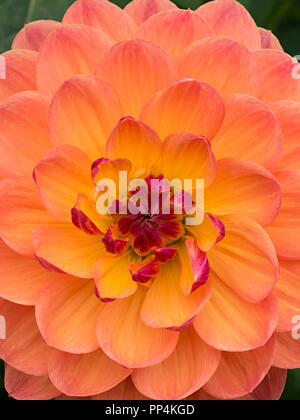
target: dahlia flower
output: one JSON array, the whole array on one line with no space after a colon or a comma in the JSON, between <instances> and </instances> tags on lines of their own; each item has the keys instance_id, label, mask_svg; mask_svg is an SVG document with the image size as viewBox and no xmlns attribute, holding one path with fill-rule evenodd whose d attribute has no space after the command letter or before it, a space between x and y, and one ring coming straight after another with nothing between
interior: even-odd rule
<instances>
[{"instance_id":1,"label":"dahlia flower","mask_svg":"<svg viewBox=\"0 0 300 420\"><path fill-rule=\"evenodd\" d=\"M62 22L38 21L28 24L15 38L11 50L3 54L6 62L6 79L0 81L0 248L0 314L6 321L6 339L0 340L0 356L5 362L5 386L10 395L17 399L85 398L102 400L143 399L278 399L284 387L287 369L300 368L300 342L292 332L300 312L300 145L300 86L298 64L286 54L273 34L257 26L244 7L235 0L219 0L208 2L195 11L178 9L170 0L134 0L123 10L106 0L77 0L67 11ZM141 186L127 194L124 201L113 201L119 213L109 207L105 215L97 205L107 192L107 184L101 189L103 179L113 180L120 192L120 172L128 174L128 181L140 178L148 185L157 182L159 200L170 180L204 180L204 205L200 224L187 224L188 211L177 212L177 202L190 199L190 209L197 210L194 187L170 194L170 213L164 213L160 202L156 211L130 213L127 205L135 193L142 193Z\"/></svg>"}]
</instances>

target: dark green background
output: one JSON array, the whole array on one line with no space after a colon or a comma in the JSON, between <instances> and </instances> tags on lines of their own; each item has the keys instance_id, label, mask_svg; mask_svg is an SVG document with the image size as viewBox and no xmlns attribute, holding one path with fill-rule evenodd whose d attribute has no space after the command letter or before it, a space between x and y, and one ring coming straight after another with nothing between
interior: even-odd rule
<instances>
[{"instance_id":1,"label":"dark green background","mask_svg":"<svg viewBox=\"0 0 300 420\"><path fill-rule=\"evenodd\" d=\"M271 29L277 35L286 51L293 56L300 54L300 0L240 0L240 3L247 7L259 26ZM8 50L15 35L24 25L32 20L43 19L48 19L61 20L66 10L74 0L0 0L0 52ZM298 370L290 371L286 388L282 398L286 400L300 400L300 369ZM179 7L195 9L207 1L195 0L173 0ZM130 0L113 0L115 4L124 7ZM0 400L8 398L2 385L0 389ZM3 384L3 365L0 365L0 383Z\"/></svg>"}]
</instances>

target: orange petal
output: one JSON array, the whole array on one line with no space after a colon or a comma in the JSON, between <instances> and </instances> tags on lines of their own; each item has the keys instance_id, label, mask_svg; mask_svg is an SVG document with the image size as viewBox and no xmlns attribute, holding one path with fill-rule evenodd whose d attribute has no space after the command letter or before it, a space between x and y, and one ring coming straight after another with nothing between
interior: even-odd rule
<instances>
[{"instance_id":1,"label":"orange petal","mask_svg":"<svg viewBox=\"0 0 300 420\"><path fill-rule=\"evenodd\" d=\"M174 351L178 338L178 333L176 332L158 328L150 328L143 323L140 317L140 313L146 291L146 287L140 286L134 295L125 299L106 304L101 311L98 319L97 332L98 339L101 347L109 357L121 364L130 368L137 368L150 366L159 363L170 355Z\"/></svg>"},{"instance_id":2,"label":"orange petal","mask_svg":"<svg viewBox=\"0 0 300 420\"><path fill-rule=\"evenodd\" d=\"M63 19L63 24L81 24L90 26L101 31L117 41L121 41L132 37L137 29L135 24L126 12L111 2L106 0L76 0L67 11Z\"/></svg>"},{"instance_id":3,"label":"orange petal","mask_svg":"<svg viewBox=\"0 0 300 420\"><path fill-rule=\"evenodd\" d=\"M72 221L75 226L87 233L92 234L99 234L107 232L110 226L112 221L109 216L100 215L96 210L96 206L93 202L91 203L87 196L81 193L77 197L76 205L71 209L72 217Z\"/></svg>"},{"instance_id":4,"label":"orange petal","mask_svg":"<svg viewBox=\"0 0 300 420\"><path fill-rule=\"evenodd\" d=\"M184 180L192 179L193 183L193 188L196 188L196 180L204 180L204 186L207 187L213 183L216 177L217 167L215 158L211 150L210 142L204 137L200 137L194 134L186 132L182 132L168 136L163 143L161 161L160 166L161 172L168 180L176 179L180 179L184 189ZM173 164L176 160L176 165Z\"/></svg>"},{"instance_id":5,"label":"orange petal","mask_svg":"<svg viewBox=\"0 0 300 420\"><path fill-rule=\"evenodd\" d=\"M265 346L250 351L238 353L229 353L223 352L219 366L212 377L204 386L204 390L210 394L220 399L232 399L240 397L253 391L262 381L271 367L275 344L274 336L273 336Z\"/></svg>"},{"instance_id":6,"label":"orange petal","mask_svg":"<svg viewBox=\"0 0 300 420\"><path fill-rule=\"evenodd\" d=\"M161 266L160 271L150 288L147 294L141 310L141 316L144 323L154 328L168 328L179 329L189 323L206 303L210 296L212 291L212 283L209 281L198 289L188 296L184 296L180 288L180 262L177 257Z\"/></svg>"},{"instance_id":7,"label":"orange petal","mask_svg":"<svg viewBox=\"0 0 300 420\"><path fill-rule=\"evenodd\" d=\"M226 113L222 126L214 138L212 143L213 151L217 159L228 157L236 157L248 159L268 168L272 168L277 164L281 157L282 149L282 138L279 125L275 117L268 107L256 98L244 95L232 95L224 99Z\"/></svg>"},{"instance_id":8,"label":"orange petal","mask_svg":"<svg viewBox=\"0 0 300 420\"><path fill-rule=\"evenodd\" d=\"M293 261L286 261L280 260L280 277L275 287L275 291L277 296L279 309L279 318L277 326L277 330L282 332L289 331L295 326L292 323L293 318L300 314L299 280L300 276L300 261L291 262Z\"/></svg>"},{"instance_id":9,"label":"orange petal","mask_svg":"<svg viewBox=\"0 0 300 420\"><path fill-rule=\"evenodd\" d=\"M78 354L87 353L95 350L99 348L95 333L96 327L96 322L101 304L95 295L93 280L84 280L68 276L59 275L55 278L50 279L41 289L38 295L36 307L36 316L38 325L42 335L48 345L60 350Z\"/></svg>"},{"instance_id":10,"label":"orange petal","mask_svg":"<svg viewBox=\"0 0 300 420\"><path fill-rule=\"evenodd\" d=\"M167 89L153 97L145 106L142 110L140 119L155 129L160 136L162 140L171 134L182 131L187 131L205 137L210 140L216 134L222 123L224 116L224 106L222 100L215 90L209 86L196 80L189 79L177 82Z\"/></svg>"},{"instance_id":11,"label":"orange petal","mask_svg":"<svg viewBox=\"0 0 300 420\"><path fill-rule=\"evenodd\" d=\"M48 121L48 102L40 95L36 92L23 92L12 97L0 105L0 117L1 121L0 132L0 169L5 176L12 177L23 175L31 176L35 164L51 146L50 140L48 136L47 119Z\"/></svg>"},{"instance_id":12,"label":"orange petal","mask_svg":"<svg viewBox=\"0 0 300 420\"><path fill-rule=\"evenodd\" d=\"M64 272L83 278L94 278L95 266L99 258L107 253L101 240L101 236L89 235L76 228L71 225L62 225L54 226L44 225L37 228L33 233L33 240L36 256L45 267L53 271Z\"/></svg>"},{"instance_id":13,"label":"orange petal","mask_svg":"<svg viewBox=\"0 0 300 420\"><path fill-rule=\"evenodd\" d=\"M209 24L217 36L223 36L239 42L251 51L259 49L261 46L261 41L259 32L255 22L244 6L242 6L239 2L232 0L218 0L203 5L197 9L197 13Z\"/></svg>"},{"instance_id":14,"label":"orange petal","mask_svg":"<svg viewBox=\"0 0 300 420\"><path fill-rule=\"evenodd\" d=\"M137 32L137 38L145 39L154 43L166 51L173 59L177 59L182 53L185 48L194 42L200 39L213 36L213 32L205 21L199 16L191 10L184 10L178 9L176 10L170 10L154 15L140 26Z\"/></svg>"},{"instance_id":15,"label":"orange petal","mask_svg":"<svg viewBox=\"0 0 300 420\"><path fill-rule=\"evenodd\" d=\"M1 102L7 99L11 96L19 92L30 90L36 90L36 70L37 54L35 51L25 50L10 50L1 55L1 60L4 56L5 64L5 79L0 79L0 102Z\"/></svg>"},{"instance_id":16,"label":"orange petal","mask_svg":"<svg viewBox=\"0 0 300 420\"><path fill-rule=\"evenodd\" d=\"M10 247L17 252L28 257L32 257L34 253L32 242L32 232L38 225L49 224L55 222L49 214L44 209L40 200L35 184L31 178L21 177L14 179L7 179L0 182L0 232L2 240Z\"/></svg>"},{"instance_id":17,"label":"orange petal","mask_svg":"<svg viewBox=\"0 0 300 420\"><path fill-rule=\"evenodd\" d=\"M54 385L62 392L67 395L83 397L97 394L108 390L117 385L129 375L131 371L119 365L108 357L105 354L101 349L88 354L78 355L53 350L50 356L49 365L49 376Z\"/></svg>"},{"instance_id":18,"label":"orange petal","mask_svg":"<svg viewBox=\"0 0 300 420\"><path fill-rule=\"evenodd\" d=\"M57 390L49 380L48 376L31 376L17 370L10 366L6 366L5 371L5 387L10 396L11 397L17 400L49 400L58 396L62 393Z\"/></svg>"},{"instance_id":19,"label":"orange petal","mask_svg":"<svg viewBox=\"0 0 300 420\"><path fill-rule=\"evenodd\" d=\"M113 44L113 40L108 36L93 28L83 25L66 25L57 30L49 36L41 48L38 59L37 72L37 82L38 88L42 94L51 98L64 81L77 74L93 74L99 61L105 53Z\"/></svg>"},{"instance_id":20,"label":"orange petal","mask_svg":"<svg viewBox=\"0 0 300 420\"><path fill-rule=\"evenodd\" d=\"M8 247L0 239L0 264L1 268L0 277L0 296L10 301L23 305L35 305L37 294L40 289L47 280L56 276L54 273L50 273L41 266L36 259L30 259L17 254Z\"/></svg>"},{"instance_id":21,"label":"orange petal","mask_svg":"<svg viewBox=\"0 0 300 420\"><path fill-rule=\"evenodd\" d=\"M196 331L203 340L215 348L225 351L234 352L251 350L264 345L271 337L275 329L278 317L277 302L275 297L272 293L264 300L256 304L246 302L239 297L212 273L211 273L214 283L213 292L211 298L195 319L194 324ZM210 328L213 324L214 328Z\"/></svg>"},{"instance_id":22,"label":"orange petal","mask_svg":"<svg viewBox=\"0 0 300 420\"><path fill-rule=\"evenodd\" d=\"M107 156L111 159L123 158L130 160L133 164L133 170L136 174L138 176L148 175L152 167L158 160L161 152L161 141L155 132L149 127L142 123L131 118L127 117L127 118L122 119L111 135L107 143Z\"/></svg>"},{"instance_id":23,"label":"orange petal","mask_svg":"<svg viewBox=\"0 0 300 420\"><path fill-rule=\"evenodd\" d=\"M84 193L89 198L93 198L94 188L90 173L91 162L85 153L75 147L68 145L64 145L51 150L39 161L34 170L34 178L42 201L49 212L58 220L65 222L71 222L71 210L75 203L79 193Z\"/></svg>"},{"instance_id":24,"label":"orange petal","mask_svg":"<svg viewBox=\"0 0 300 420\"><path fill-rule=\"evenodd\" d=\"M223 237L224 232L220 232L219 228L215 224L211 218L205 212L203 221L201 224L192 226L186 226L186 229L194 236L197 241L197 243L202 251L206 252L214 246L218 240ZM220 227L223 228L222 223Z\"/></svg>"},{"instance_id":25,"label":"orange petal","mask_svg":"<svg viewBox=\"0 0 300 420\"><path fill-rule=\"evenodd\" d=\"M246 48L237 42L226 38L213 38L198 41L188 47L178 61L178 66L180 77L192 77L208 84L215 88L221 96L226 96L234 94L245 94L260 97L262 89L262 80L258 66L251 54Z\"/></svg>"},{"instance_id":26,"label":"orange petal","mask_svg":"<svg viewBox=\"0 0 300 420\"><path fill-rule=\"evenodd\" d=\"M6 340L0 340L0 357L7 363L16 369L20 370L30 375L35 375L40 376L47 375L48 371L48 359L49 349L42 338L36 324L34 308L32 307L17 305L13 303L0 299L0 310L1 316L4 316L6 320Z\"/></svg>"},{"instance_id":27,"label":"orange petal","mask_svg":"<svg viewBox=\"0 0 300 420\"><path fill-rule=\"evenodd\" d=\"M290 331L283 333L275 333L275 353L273 363L274 366L279 368L286 369L298 369L300 366L300 339L295 339Z\"/></svg>"},{"instance_id":28,"label":"orange petal","mask_svg":"<svg viewBox=\"0 0 300 420\"><path fill-rule=\"evenodd\" d=\"M176 79L176 74L175 69L167 53L155 45L147 41L141 40L128 40L117 44L104 56L96 70L96 77L107 82L112 86L118 95L123 106L124 115L130 115L137 118L144 103L155 93L165 88Z\"/></svg>"},{"instance_id":29,"label":"orange petal","mask_svg":"<svg viewBox=\"0 0 300 420\"><path fill-rule=\"evenodd\" d=\"M96 395L91 398L93 400L119 400L123 401L130 400L148 400L148 398L143 395L137 390L132 381L131 377L128 377L117 386L104 393Z\"/></svg>"},{"instance_id":30,"label":"orange petal","mask_svg":"<svg viewBox=\"0 0 300 420\"><path fill-rule=\"evenodd\" d=\"M60 27L61 23L56 21L48 20L38 20L26 24L24 28L16 35L12 44L12 49L26 49L30 50L39 51L42 45L45 40L52 32Z\"/></svg>"},{"instance_id":31,"label":"orange petal","mask_svg":"<svg viewBox=\"0 0 300 420\"><path fill-rule=\"evenodd\" d=\"M260 35L261 39L261 48L266 49L277 49L283 51L283 48L280 43L276 36L269 30L262 28L258 28L259 30Z\"/></svg>"},{"instance_id":32,"label":"orange petal","mask_svg":"<svg viewBox=\"0 0 300 420\"><path fill-rule=\"evenodd\" d=\"M300 129L300 103L292 101L277 101L270 104L270 108L274 113L280 126L282 132L283 146L283 153L282 158L280 162L280 167L283 168L289 167L290 168L300 169L300 147L299 143Z\"/></svg>"},{"instance_id":33,"label":"orange petal","mask_svg":"<svg viewBox=\"0 0 300 420\"><path fill-rule=\"evenodd\" d=\"M174 9L178 8L173 2L169 0L133 0L126 5L125 10L133 19L137 25L143 24L142 23L153 15L154 15L165 10Z\"/></svg>"},{"instance_id":34,"label":"orange petal","mask_svg":"<svg viewBox=\"0 0 300 420\"><path fill-rule=\"evenodd\" d=\"M290 56L282 51L274 49L261 49L261 50L254 52L253 55L258 65L262 75L263 81L263 87L262 100L265 102L288 99L298 101L300 100L300 83L298 73L299 75L299 65L297 59L296 61ZM276 88L280 85L280 89Z\"/></svg>"},{"instance_id":35,"label":"orange petal","mask_svg":"<svg viewBox=\"0 0 300 420\"><path fill-rule=\"evenodd\" d=\"M261 226L247 217L236 215L233 215L222 218L226 231L225 238L209 251L208 256L210 265L212 269L221 280L227 284L234 292L247 301L255 303L260 301L265 298L271 291L279 278L279 266L276 253L272 241Z\"/></svg>"},{"instance_id":36,"label":"orange petal","mask_svg":"<svg viewBox=\"0 0 300 420\"><path fill-rule=\"evenodd\" d=\"M280 369L272 367L271 368L265 378L257 388L251 393L245 396L240 398L240 400L260 400L264 401L279 400L283 392L286 383L287 375L287 371L283 369Z\"/></svg>"},{"instance_id":37,"label":"orange petal","mask_svg":"<svg viewBox=\"0 0 300 420\"><path fill-rule=\"evenodd\" d=\"M300 244L299 240L300 230L300 215L299 211L300 201L300 171L295 169L286 169L276 173L276 177L280 183L282 192L282 199L280 211L278 216L269 227L266 228L267 233L269 234L275 246L278 255L281 259L290 260L300 260Z\"/></svg>"},{"instance_id":38,"label":"orange petal","mask_svg":"<svg viewBox=\"0 0 300 420\"><path fill-rule=\"evenodd\" d=\"M153 399L164 400L175 400L184 398L203 386L210 378L216 370L220 360L220 352L210 347L201 340L194 331L192 327L182 330L176 349L169 358L157 365L142 369L135 370L132 375L134 383L138 390L143 394Z\"/></svg>"},{"instance_id":39,"label":"orange petal","mask_svg":"<svg viewBox=\"0 0 300 420\"><path fill-rule=\"evenodd\" d=\"M216 181L211 187L205 190L205 199L206 211L215 215L223 215L237 213L247 215L263 225L271 223L277 215L280 207L281 195L280 186L275 177L269 172L262 167L247 160L235 158L224 158L218 162L218 169Z\"/></svg>"},{"instance_id":40,"label":"orange petal","mask_svg":"<svg viewBox=\"0 0 300 420\"><path fill-rule=\"evenodd\" d=\"M89 157L93 161L104 155L106 142L111 132L123 114L120 102L117 96L109 85L91 76L75 76L64 83L55 96L51 105L49 115L49 123L51 140L54 146L69 144L82 149Z\"/></svg>"},{"instance_id":41,"label":"orange petal","mask_svg":"<svg viewBox=\"0 0 300 420\"><path fill-rule=\"evenodd\" d=\"M96 266L96 273L95 275L97 291L102 301L109 299L124 298L129 296L136 292L137 288L137 283L133 281L129 268L130 260L128 254L123 256L108 256L100 258Z\"/></svg>"}]
</instances>

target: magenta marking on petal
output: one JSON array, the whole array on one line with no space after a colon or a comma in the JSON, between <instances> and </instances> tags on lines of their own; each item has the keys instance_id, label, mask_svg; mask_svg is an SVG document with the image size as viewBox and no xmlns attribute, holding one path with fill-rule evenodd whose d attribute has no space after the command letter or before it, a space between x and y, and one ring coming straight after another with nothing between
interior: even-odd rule
<instances>
[{"instance_id":1,"label":"magenta marking on petal","mask_svg":"<svg viewBox=\"0 0 300 420\"><path fill-rule=\"evenodd\" d=\"M211 214L208 214L208 216L219 232L219 235L216 241L216 243L217 243L223 240L225 236L225 227L221 220L220 220L215 216Z\"/></svg>"},{"instance_id":2,"label":"magenta marking on petal","mask_svg":"<svg viewBox=\"0 0 300 420\"><path fill-rule=\"evenodd\" d=\"M128 267L132 275L132 279L136 282L143 283L145 283L152 279L152 278L158 274L159 270L159 261L155 258L134 272L133 271L134 267L138 266L136 265L138 264L132 264Z\"/></svg>"},{"instance_id":3,"label":"magenta marking on petal","mask_svg":"<svg viewBox=\"0 0 300 420\"><path fill-rule=\"evenodd\" d=\"M113 238L113 233L111 227L106 233L102 240L103 244L104 242L105 247L108 252L113 254L120 255L124 252L128 245L128 239Z\"/></svg>"},{"instance_id":4,"label":"magenta marking on petal","mask_svg":"<svg viewBox=\"0 0 300 420\"><path fill-rule=\"evenodd\" d=\"M98 159L94 162L93 163L91 167L91 173L92 179L96 179L95 178L99 171L100 166L104 163L108 161L110 159L104 158L103 157Z\"/></svg>"},{"instance_id":5,"label":"magenta marking on petal","mask_svg":"<svg viewBox=\"0 0 300 420\"><path fill-rule=\"evenodd\" d=\"M42 266L49 271L58 273L62 274L66 274L65 272L54 265L50 263L46 260L44 258L40 257L35 254L35 257Z\"/></svg>"},{"instance_id":6,"label":"magenta marking on petal","mask_svg":"<svg viewBox=\"0 0 300 420\"><path fill-rule=\"evenodd\" d=\"M181 231L182 226L181 223L177 222L168 222L160 224L159 229L160 233L161 233L168 236L168 237L176 239Z\"/></svg>"},{"instance_id":7,"label":"magenta marking on petal","mask_svg":"<svg viewBox=\"0 0 300 420\"><path fill-rule=\"evenodd\" d=\"M202 251L200 249L197 244L195 240L191 238L186 240L186 245L189 255L195 280L191 290L191 293L207 282L209 275L209 263L206 254Z\"/></svg>"},{"instance_id":8,"label":"magenta marking on petal","mask_svg":"<svg viewBox=\"0 0 300 420\"><path fill-rule=\"evenodd\" d=\"M172 331L179 332L188 327L193 323L195 316L193 317L185 322L185 323L180 326L176 327L168 327L167 329Z\"/></svg>"},{"instance_id":9,"label":"magenta marking on petal","mask_svg":"<svg viewBox=\"0 0 300 420\"><path fill-rule=\"evenodd\" d=\"M160 236L156 227L147 222L145 222L143 228L143 232L148 242L150 248L156 247L160 247L162 246L162 242Z\"/></svg>"},{"instance_id":10,"label":"magenta marking on petal","mask_svg":"<svg viewBox=\"0 0 300 420\"><path fill-rule=\"evenodd\" d=\"M136 237L133 244L133 247L139 254L144 255L148 254L151 250L151 249L146 238L143 234L141 234Z\"/></svg>"},{"instance_id":11,"label":"magenta marking on petal","mask_svg":"<svg viewBox=\"0 0 300 420\"><path fill-rule=\"evenodd\" d=\"M75 207L71 210L72 221L75 226L80 229L86 233L93 235L98 235L102 233L92 221L80 210Z\"/></svg>"},{"instance_id":12,"label":"magenta marking on petal","mask_svg":"<svg viewBox=\"0 0 300 420\"><path fill-rule=\"evenodd\" d=\"M104 303L109 303L114 301L117 299L107 298L102 298L99 293L97 286L95 286L95 293L96 297L102 301Z\"/></svg>"},{"instance_id":13,"label":"magenta marking on petal","mask_svg":"<svg viewBox=\"0 0 300 420\"><path fill-rule=\"evenodd\" d=\"M177 249L175 248L165 247L167 248L161 248L154 250L154 253L159 261L162 263L164 263L172 259L176 256L177 252Z\"/></svg>"}]
</instances>

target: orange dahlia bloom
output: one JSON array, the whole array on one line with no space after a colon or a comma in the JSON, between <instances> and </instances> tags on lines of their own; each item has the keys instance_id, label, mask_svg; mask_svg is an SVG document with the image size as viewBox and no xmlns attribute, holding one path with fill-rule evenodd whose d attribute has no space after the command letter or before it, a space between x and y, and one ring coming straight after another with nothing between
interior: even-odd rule
<instances>
[{"instance_id":1,"label":"orange dahlia bloom","mask_svg":"<svg viewBox=\"0 0 300 420\"><path fill-rule=\"evenodd\" d=\"M257 26L244 7L234 0L213 0L195 11L178 9L170 0L134 0L123 10L106 0L77 0L67 11L62 22L40 21L30 23L16 36L11 50L5 53L7 78L0 81L0 168L3 178L0 184L0 314L6 320L7 338L0 341L0 357L6 362L5 389L16 399L80 398L103 399L279 399L284 386L287 368L300 368L300 342L292 333L300 308L300 145L300 84L297 65L284 51L273 34ZM129 180L141 177L146 183L175 179L204 179L204 211L202 224L188 225L187 212L175 213L177 194L172 195L170 214L164 214L160 205L157 212L132 214L128 212L99 214L97 202L108 190L99 191L99 180L108 179L118 182L120 173L126 171ZM192 198L194 207L195 192L181 190L179 196Z\"/></svg>"}]
</instances>

